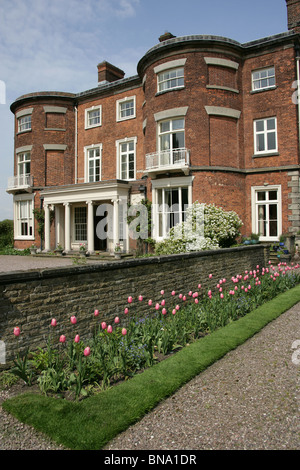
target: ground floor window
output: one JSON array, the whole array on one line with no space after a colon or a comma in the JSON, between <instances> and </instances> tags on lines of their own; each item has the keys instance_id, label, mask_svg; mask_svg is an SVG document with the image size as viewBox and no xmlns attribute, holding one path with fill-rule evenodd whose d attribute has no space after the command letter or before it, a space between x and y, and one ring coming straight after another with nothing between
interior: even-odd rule
<instances>
[{"instance_id":1,"label":"ground floor window","mask_svg":"<svg viewBox=\"0 0 300 470\"><path fill-rule=\"evenodd\" d=\"M155 201L153 213L155 224L155 231L154 238L158 240L166 237L171 228L180 223L184 222L186 218L186 211L188 207L192 202L192 194L191 177L183 177L181 178L175 178L171 180L166 179L153 181L153 189L155 193Z\"/></svg>"},{"instance_id":2,"label":"ground floor window","mask_svg":"<svg viewBox=\"0 0 300 470\"><path fill-rule=\"evenodd\" d=\"M15 238L20 238L29 239L34 237L34 228L33 205L33 199L32 198L28 199L20 199L15 201Z\"/></svg>"},{"instance_id":3,"label":"ground floor window","mask_svg":"<svg viewBox=\"0 0 300 470\"><path fill-rule=\"evenodd\" d=\"M273 241L277 240L281 234L281 190L280 186L265 188L252 188L252 231L259 234L261 240L266 240Z\"/></svg>"},{"instance_id":4,"label":"ground floor window","mask_svg":"<svg viewBox=\"0 0 300 470\"><path fill-rule=\"evenodd\" d=\"M74 210L74 222L75 228L74 232L75 236L75 241L78 242L86 241L87 239L87 208L85 207L75 207Z\"/></svg>"}]
</instances>

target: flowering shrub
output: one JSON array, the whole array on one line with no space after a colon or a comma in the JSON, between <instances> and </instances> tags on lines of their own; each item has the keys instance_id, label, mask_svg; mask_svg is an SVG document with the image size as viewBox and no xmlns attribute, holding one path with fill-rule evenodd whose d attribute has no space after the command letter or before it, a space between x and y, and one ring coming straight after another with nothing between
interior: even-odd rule
<instances>
[{"instance_id":1,"label":"flowering shrub","mask_svg":"<svg viewBox=\"0 0 300 470\"><path fill-rule=\"evenodd\" d=\"M101 313L97 308L93 315L98 323L92 339L85 344L76 330L71 337L63 334L56 334L58 323L55 318L49 319L50 332L47 349L25 354L22 359L18 353L13 372L30 386L35 379L43 393L67 394L72 393L75 398L86 395L96 388L103 388L132 376L140 370L152 366L162 356L172 353L204 335L208 334L243 316L280 293L292 288L300 282L299 264L290 266L281 262L276 268L270 264L266 267L257 266L253 270L238 274L229 280L222 278L217 281L213 287L207 290L199 283L197 287L186 292L176 292L175 286L171 293L171 301L167 301L164 290L160 291L156 300L146 299L141 295L136 299L128 295L123 317L115 317L113 324L109 325L101 319ZM149 307L149 313L141 319L135 311L142 302ZM13 332L18 342L22 336L22 330L17 325ZM78 328L78 319L73 314L69 320L73 328ZM213 275L209 273L209 283L213 283Z\"/></svg>"},{"instance_id":2,"label":"flowering shrub","mask_svg":"<svg viewBox=\"0 0 300 470\"><path fill-rule=\"evenodd\" d=\"M180 224L178 224L170 229L168 236L165 240L156 244L155 250L156 254L167 254L215 249L222 247L227 247L232 245L240 234L240 229L243 224L236 213L232 211L225 211L220 207L214 205L200 204L197 200L186 210L186 220Z\"/></svg>"}]
</instances>

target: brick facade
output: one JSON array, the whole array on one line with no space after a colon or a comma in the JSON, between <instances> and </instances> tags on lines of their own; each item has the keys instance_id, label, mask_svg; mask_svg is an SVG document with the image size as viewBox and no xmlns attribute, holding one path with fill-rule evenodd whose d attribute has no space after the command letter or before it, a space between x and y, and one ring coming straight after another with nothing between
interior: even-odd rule
<instances>
[{"instance_id":1,"label":"brick facade","mask_svg":"<svg viewBox=\"0 0 300 470\"><path fill-rule=\"evenodd\" d=\"M46 249L53 248L59 241L67 250L78 249L79 242L88 242L90 252L100 248L95 236L96 210L99 205L105 203L114 205L114 221L120 216L119 200L125 198L130 203L138 201L146 195L155 204L172 188L174 199L182 197L182 187L188 190L188 203L195 201L218 204L226 210L235 210L243 221L243 234L249 236L254 230L265 243L277 240L282 233L295 233L300 230L299 191L299 136L298 121L299 107L293 98L298 77L300 0L287 0L288 32L244 44L223 37L197 35L178 38L168 33L159 38L160 42L146 53L137 64L137 76L124 79L124 72L106 61L98 63L98 87L77 94L63 93L33 93L17 99L10 108L16 117L15 156L15 177L20 169L19 152L30 152L30 175L34 178L25 193L21 185L8 190L14 194L16 213L23 200L34 194L34 207L40 207L43 203L56 211L56 218L49 234L45 237ZM15 217L15 246L19 249L39 241L35 225L30 236L18 213ZM100 246L111 251L115 242L121 241L126 252L132 244L127 235L121 239L114 222L113 234L107 243ZM31 128L18 133L18 121L27 111L31 117ZM78 206L83 207L83 220L76 225L75 212ZM164 237L157 226L155 238Z\"/></svg>"}]
</instances>

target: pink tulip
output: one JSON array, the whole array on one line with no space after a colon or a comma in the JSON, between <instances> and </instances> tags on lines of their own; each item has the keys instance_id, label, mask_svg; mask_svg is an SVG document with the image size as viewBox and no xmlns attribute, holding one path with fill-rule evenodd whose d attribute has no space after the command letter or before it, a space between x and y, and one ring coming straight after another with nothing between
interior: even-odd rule
<instances>
[{"instance_id":1,"label":"pink tulip","mask_svg":"<svg viewBox=\"0 0 300 470\"><path fill-rule=\"evenodd\" d=\"M174 290L171 292L172 297L173 296L175 296L175 294L176 294Z\"/></svg>"},{"instance_id":2,"label":"pink tulip","mask_svg":"<svg viewBox=\"0 0 300 470\"><path fill-rule=\"evenodd\" d=\"M120 321L119 317L115 317L114 321L117 325Z\"/></svg>"},{"instance_id":3,"label":"pink tulip","mask_svg":"<svg viewBox=\"0 0 300 470\"><path fill-rule=\"evenodd\" d=\"M66 339L65 335L61 335L59 339L59 340L61 343L65 343Z\"/></svg>"},{"instance_id":4,"label":"pink tulip","mask_svg":"<svg viewBox=\"0 0 300 470\"><path fill-rule=\"evenodd\" d=\"M77 322L77 320L75 316L71 316L71 318L70 319L72 324L76 324Z\"/></svg>"},{"instance_id":5,"label":"pink tulip","mask_svg":"<svg viewBox=\"0 0 300 470\"><path fill-rule=\"evenodd\" d=\"M161 290L161 295L164 295L164 290Z\"/></svg>"},{"instance_id":6,"label":"pink tulip","mask_svg":"<svg viewBox=\"0 0 300 470\"><path fill-rule=\"evenodd\" d=\"M201 284L198 284L198 288L201 289L202 285L201 287Z\"/></svg>"},{"instance_id":7,"label":"pink tulip","mask_svg":"<svg viewBox=\"0 0 300 470\"><path fill-rule=\"evenodd\" d=\"M163 308L162 310L162 314L165 315L167 312L166 308Z\"/></svg>"},{"instance_id":8,"label":"pink tulip","mask_svg":"<svg viewBox=\"0 0 300 470\"><path fill-rule=\"evenodd\" d=\"M150 298L148 301L148 305L151 306L152 304L152 300Z\"/></svg>"},{"instance_id":9,"label":"pink tulip","mask_svg":"<svg viewBox=\"0 0 300 470\"><path fill-rule=\"evenodd\" d=\"M209 274L209 279L213 278L212 277L212 274Z\"/></svg>"},{"instance_id":10,"label":"pink tulip","mask_svg":"<svg viewBox=\"0 0 300 470\"><path fill-rule=\"evenodd\" d=\"M165 304L165 300L164 298L161 302L161 305L164 306Z\"/></svg>"},{"instance_id":11,"label":"pink tulip","mask_svg":"<svg viewBox=\"0 0 300 470\"><path fill-rule=\"evenodd\" d=\"M179 298L182 299L183 295L181 294L179 294Z\"/></svg>"},{"instance_id":12,"label":"pink tulip","mask_svg":"<svg viewBox=\"0 0 300 470\"><path fill-rule=\"evenodd\" d=\"M79 343L80 341L80 336L77 334L75 337L74 341L75 343Z\"/></svg>"},{"instance_id":13,"label":"pink tulip","mask_svg":"<svg viewBox=\"0 0 300 470\"><path fill-rule=\"evenodd\" d=\"M191 296L192 296L192 291L189 291L188 295Z\"/></svg>"},{"instance_id":14,"label":"pink tulip","mask_svg":"<svg viewBox=\"0 0 300 470\"><path fill-rule=\"evenodd\" d=\"M180 306L178 305L176 305L175 309L178 311L180 308Z\"/></svg>"},{"instance_id":15,"label":"pink tulip","mask_svg":"<svg viewBox=\"0 0 300 470\"><path fill-rule=\"evenodd\" d=\"M194 301L197 305L199 301L198 302L198 298L194 298L196 299Z\"/></svg>"},{"instance_id":16,"label":"pink tulip","mask_svg":"<svg viewBox=\"0 0 300 470\"><path fill-rule=\"evenodd\" d=\"M173 309L172 312L173 315L177 314L176 313L176 309Z\"/></svg>"},{"instance_id":17,"label":"pink tulip","mask_svg":"<svg viewBox=\"0 0 300 470\"><path fill-rule=\"evenodd\" d=\"M107 332L110 333L112 333L113 330L111 325L110 324L107 328Z\"/></svg>"},{"instance_id":18,"label":"pink tulip","mask_svg":"<svg viewBox=\"0 0 300 470\"><path fill-rule=\"evenodd\" d=\"M86 356L86 357L90 355L91 352L90 347L86 347L84 350L84 356Z\"/></svg>"},{"instance_id":19,"label":"pink tulip","mask_svg":"<svg viewBox=\"0 0 300 470\"><path fill-rule=\"evenodd\" d=\"M131 296L129 296L128 299L128 303L132 303L132 299L133 300Z\"/></svg>"},{"instance_id":20,"label":"pink tulip","mask_svg":"<svg viewBox=\"0 0 300 470\"><path fill-rule=\"evenodd\" d=\"M224 294L222 292L220 295L221 300L222 299L224 298Z\"/></svg>"},{"instance_id":21,"label":"pink tulip","mask_svg":"<svg viewBox=\"0 0 300 470\"><path fill-rule=\"evenodd\" d=\"M127 333L127 332L126 328L123 328L122 330L122 334L124 337Z\"/></svg>"},{"instance_id":22,"label":"pink tulip","mask_svg":"<svg viewBox=\"0 0 300 470\"><path fill-rule=\"evenodd\" d=\"M186 297L185 294L182 298L183 301L186 301Z\"/></svg>"},{"instance_id":23,"label":"pink tulip","mask_svg":"<svg viewBox=\"0 0 300 470\"><path fill-rule=\"evenodd\" d=\"M99 315L99 311L96 309L94 312L94 316L98 316Z\"/></svg>"},{"instance_id":24,"label":"pink tulip","mask_svg":"<svg viewBox=\"0 0 300 470\"><path fill-rule=\"evenodd\" d=\"M14 334L17 338L20 334L20 328L19 327L15 327L14 330Z\"/></svg>"},{"instance_id":25,"label":"pink tulip","mask_svg":"<svg viewBox=\"0 0 300 470\"><path fill-rule=\"evenodd\" d=\"M127 307L124 309L124 314L128 314L129 311Z\"/></svg>"},{"instance_id":26,"label":"pink tulip","mask_svg":"<svg viewBox=\"0 0 300 470\"><path fill-rule=\"evenodd\" d=\"M212 295L212 291L210 289L208 292L208 296L211 296Z\"/></svg>"},{"instance_id":27,"label":"pink tulip","mask_svg":"<svg viewBox=\"0 0 300 470\"><path fill-rule=\"evenodd\" d=\"M104 322L101 323L101 327L104 331L107 327L107 324Z\"/></svg>"},{"instance_id":28,"label":"pink tulip","mask_svg":"<svg viewBox=\"0 0 300 470\"><path fill-rule=\"evenodd\" d=\"M57 324L57 322L55 318L54 317L51 321L51 326L55 327Z\"/></svg>"},{"instance_id":29,"label":"pink tulip","mask_svg":"<svg viewBox=\"0 0 300 470\"><path fill-rule=\"evenodd\" d=\"M156 303L155 308L157 310L159 310L160 306L159 303Z\"/></svg>"},{"instance_id":30,"label":"pink tulip","mask_svg":"<svg viewBox=\"0 0 300 470\"><path fill-rule=\"evenodd\" d=\"M141 294L138 299L140 301L144 300L143 299L143 296Z\"/></svg>"}]
</instances>

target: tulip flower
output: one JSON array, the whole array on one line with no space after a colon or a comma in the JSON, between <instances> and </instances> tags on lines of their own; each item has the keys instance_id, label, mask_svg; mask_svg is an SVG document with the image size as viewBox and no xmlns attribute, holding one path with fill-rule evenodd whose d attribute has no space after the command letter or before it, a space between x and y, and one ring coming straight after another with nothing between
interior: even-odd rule
<instances>
[{"instance_id":1,"label":"tulip flower","mask_svg":"<svg viewBox=\"0 0 300 470\"><path fill-rule=\"evenodd\" d=\"M57 322L55 318L54 317L51 321L51 326L55 327L57 324Z\"/></svg>"},{"instance_id":2,"label":"tulip flower","mask_svg":"<svg viewBox=\"0 0 300 470\"><path fill-rule=\"evenodd\" d=\"M171 292L172 297L173 296L175 296L175 294L176 294L174 290Z\"/></svg>"},{"instance_id":3,"label":"tulip flower","mask_svg":"<svg viewBox=\"0 0 300 470\"><path fill-rule=\"evenodd\" d=\"M161 295L164 295L164 290L161 290Z\"/></svg>"},{"instance_id":4,"label":"tulip flower","mask_svg":"<svg viewBox=\"0 0 300 470\"><path fill-rule=\"evenodd\" d=\"M75 337L74 341L75 343L79 343L80 341L80 336L77 334Z\"/></svg>"},{"instance_id":5,"label":"tulip flower","mask_svg":"<svg viewBox=\"0 0 300 470\"><path fill-rule=\"evenodd\" d=\"M157 310L159 310L160 306L159 303L156 303L155 308Z\"/></svg>"},{"instance_id":6,"label":"tulip flower","mask_svg":"<svg viewBox=\"0 0 300 470\"><path fill-rule=\"evenodd\" d=\"M165 304L165 300L164 298L161 302L161 305L164 306Z\"/></svg>"},{"instance_id":7,"label":"tulip flower","mask_svg":"<svg viewBox=\"0 0 300 470\"><path fill-rule=\"evenodd\" d=\"M113 330L111 325L110 324L107 328L107 332L110 333L112 333Z\"/></svg>"},{"instance_id":8,"label":"tulip flower","mask_svg":"<svg viewBox=\"0 0 300 470\"><path fill-rule=\"evenodd\" d=\"M84 356L86 356L86 357L90 355L91 352L90 347L86 347L84 350Z\"/></svg>"},{"instance_id":9,"label":"tulip flower","mask_svg":"<svg viewBox=\"0 0 300 470\"><path fill-rule=\"evenodd\" d=\"M128 314L129 311L127 307L124 309L124 314Z\"/></svg>"},{"instance_id":10,"label":"tulip flower","mask_svg":"<svg viewBox=\"0 0 300 470\"><path fill-rule=\"evenodd\" d=\"M177 311L180 309L180 306L177 304L175 308Z\"/></svg>"},{"instance_id":11,"label":"tulip flower","mask_svg":"<svg viewBox=\"0 0 300 470\"><path fill-rule=\"evenodd\" d=\"M128 303L132 303L133 300L131 296L129 296L128 299Z\"/></svg>"},{"instance_id":12,"label":"tulip flower","mask_svg":"<svg viewBox=\"0 0 300 470\"><path fill-rule=\"evenodd\" d=\"M148 305L151 306L152 304L152 300L150 298L148 301Z\"/></svg>"},{"instance_id":13,"label":"tulip flower","mask_svg":"<svg viewBox=\"0 0 300 470\"><path fill-rule=\"evenodd\" d=\"M17 338L20 334L20 328L19 327L15 327L14 330L14 334Z\"/></svg>"},{"instance_id":14,"label":"tulip flower","mask_svg":"<svg viewBox=\"0 0 300 470\"><path fill-rule=\"evenodd\" d=\"M119 317L115 317L114 321L117 325L120 321Z\"/></svg>"},{"instance_id":15,"label":"tulip flower","mask_svg":"<svg viewBox=\"0 0 300 470\"><path fill-rule=\"evenodd\" d=\"M194 301L197 305L199 301L198 298L195 298L195 299Z\"/></svg>"},{"instance_id":16,"label":"tulip flower","mask_svg":"<svg viewBox=\"0 0 300 470\"><path fill-rule=\"evenodd\" d=\"M212 277L212 274L209 274L209 279L213 278Z\"/></svg>"},{"instance_id":17,"label":"tulip flower","mask_svg":"<svg viewBox=\"0 0 300 470\"><path fill-rule=\"evenodd\" d=\"M162 314L165 315L167 312L166 308L163 308L162 310Z\"/></svg>"},{"instance_id":18,"label":"tulip flower","mask_svg":"<svg viewBox=\"0 0 300 470\"><path fill-rule=\"evenodd\" d=\"M141 294L138 299L140 301L144 300L143 299L143 296Z\"/></svg>"},{"instance_id":19,"label":"tulip flower","mask_svg":"<svg viewBox=\"0 0 300 470\"><path fill-rule=\"evenodd\" d=\"M98 316L99 315L99 311L96 309L94 312L94 316Z\"/></svg>"},{"instance_id":20,"label":"tulip flower","mask_svg":"<svg viewBox=\"0 0 300 470\"><path fill-rule=\"evenodd\" d=\"M76 324L77 322L77 320L75 316L71 316L71 318L70 319L72 324Z\"/></svg>"},{"instance_id":21,"label":"tulip flower","mask_svg":"<svg viewBox=\"0 0 300 470\"><path fill-rule=\"evenodd\" d=\"M66 339L65 335L61 335L59 339L59 340L61 343L65 343Z\"/></svg>"},{"instance_id":22,"label":"tulip flower","mask_svg":"<svg viewBox=\"0 0 300 470\"><path fill-rule=\"evenodd\" d=\"M172 312L173 315L177 314L176 313L176 309L173 309Z\"/></svg>"},{"instance_id":23,"label":"tulip flower","mask_svg":"<svg viewBox=\"0 0 300 470\"><path fill-rule=\"evenodd\" d=\"M124 337L127 333L127 332L126 328L123 328L122 330L122 334Z\"/></svg>"},{"instance_id":24,"label":"tulip flower","mask_svg":"<svg viewBox=\"0 0 300 470\"><path fill-rule=\"evenodd\" d=\"M221 300L222 299L224 298L224 294L222 292L220 295Z\"/></svg>"},{"instance_id":25,"label":"tulip flower","mask_svg":"<svg viewBox=\"0 0 300 470\"><path fill-rule=\"evenodd\" d=\"M104 331L107 327L107 324L104 322L101 323L101 327Z\"/></svg>"}]
</instances>

